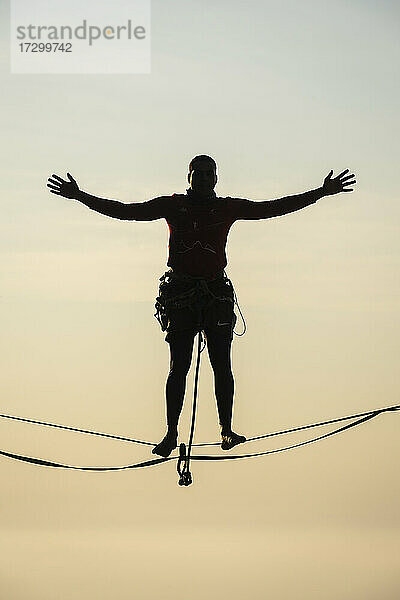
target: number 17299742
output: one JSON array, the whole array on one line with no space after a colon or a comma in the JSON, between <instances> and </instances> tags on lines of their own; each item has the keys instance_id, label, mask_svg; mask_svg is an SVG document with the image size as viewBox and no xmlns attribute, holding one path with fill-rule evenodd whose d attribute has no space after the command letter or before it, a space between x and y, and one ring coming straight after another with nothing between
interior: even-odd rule
<instances>
[{"instance_id":1,"label":"number 17299742","mask_svg":"<svg viewBox=\"0 0 400 600\"><path fill-rule=\"evenodd\" d=\"M69 43L35 42L23 42L19 44L20 52L72 52L72 43L68 42Z\"/></svg>"}]
</instances>

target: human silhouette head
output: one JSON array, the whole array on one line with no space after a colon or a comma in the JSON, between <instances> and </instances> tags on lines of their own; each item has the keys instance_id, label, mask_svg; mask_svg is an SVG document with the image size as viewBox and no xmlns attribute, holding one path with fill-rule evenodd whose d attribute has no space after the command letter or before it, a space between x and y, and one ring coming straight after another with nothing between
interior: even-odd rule
<instances>
[{"instance_id":1,"label":"human silhouette head","mask_svg":"<svg viewBox=\"0 0 400 600\"><path fill-rule=\"evenodd\" d=\"M217 176L216 172L217 168L216 162L209 155L198 155L192 159L189 165L188 181L192 190L202 195L207 195L212 192L217 182Z\"/></svg>"}]
</instances>

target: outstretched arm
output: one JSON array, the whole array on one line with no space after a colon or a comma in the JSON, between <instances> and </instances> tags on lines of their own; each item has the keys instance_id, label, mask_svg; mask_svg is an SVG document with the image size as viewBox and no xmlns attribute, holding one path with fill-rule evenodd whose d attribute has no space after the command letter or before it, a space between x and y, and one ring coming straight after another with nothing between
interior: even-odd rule
<instances>
[{"instance_id":1,"label":"outstretched arm","mask_svg":"<svg viewBox=\"0 0 400 600\"><path fill-rule=\"evenodd\" d=\"M159 197L145 202L126 204L118 201L96 197L81 190L73 177L67 172L69 182L54 174L49 178L47 185L52 193L68 198L75 199L86 205L91 209L102 214L115 218L126 220L130 220L149 221L165 217L166 204L164 197Z\"/></svg>"},{"instance_id":2,"label":"outstretched arm","mask_svg":"<svg viewBox=\"0 0 400 600\"><path fill-rule=\"evenodd\" d=\"M262 219L284 215L301 209L315 202L324 196L333 195L342 192L350 192L354 190L349 187L355 184L354 174L347 175L350 169L347 169L332 179L333 170L327 175L321 187L300 194L284 197L277 200L258 202L242 199L237 199L233 205L233 211L236 219Z\"/></svg>"}]
</instances>

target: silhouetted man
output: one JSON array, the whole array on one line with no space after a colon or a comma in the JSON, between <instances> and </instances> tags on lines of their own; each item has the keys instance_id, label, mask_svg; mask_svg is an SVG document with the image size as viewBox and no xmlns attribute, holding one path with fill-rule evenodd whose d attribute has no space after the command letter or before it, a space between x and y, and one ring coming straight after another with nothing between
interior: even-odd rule
<instances>
[{"instance_id":1,"label":"silhouetted man","mask_svg":"<svg viewBox=\"0 0 400 600\"><path fill-rule=\"evenodd\" d=\"M334 178L331 170L320 187L307 192L270 201L255 202L246 199L216 196L214 189L217 182L216 163L210 156L198 155L190 161L188 178L189 186L185 193L158 197L145 202L128 204L96 197L80 190L74 178L67 172L68 181L54 174L47 181L52 193L77 200L94 210L107 216L127 220L148 221L165 218L170 230L168 265L171 269L161 278L160 293L156 304L158 317L170 348L170 369L166 386L167 432L162 441L153 449L153 453L166 457L177 446L178 423L183 404L187 374L191 363L194 337L199 330L204 332L215 381L215 392L221 429L222 449L227 450L245 441L245 437L233 432L231 427L234 389L234 381L231 368L231 345L235 323L233 286L223 270L228 265L225 250L229 229L236 220L255 220L280 216L303 208L328 195L353 191L351 186L357 182L347 168Z\"/></svg>"}]
</instances>

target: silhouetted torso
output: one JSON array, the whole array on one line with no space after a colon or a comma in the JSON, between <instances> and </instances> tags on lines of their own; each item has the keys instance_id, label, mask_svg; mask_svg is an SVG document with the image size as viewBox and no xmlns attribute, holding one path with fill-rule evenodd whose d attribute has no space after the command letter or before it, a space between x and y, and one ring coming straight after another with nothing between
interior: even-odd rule
<instances>
[{"instance_id":1,"label":"silhouetted torso","mask_svg":"<svg viewBox=\"0 0 400 600\"><path fill-rule=\"evenodd\" d=\"M170 231L168 265L176 271L196 277L212 278L227 266L226 247L228 234L231 226L237 219L262 219L282 215L308 205L316 201L315 195L306 193L274 201L256 202L241 198L217 197L214 193L207 197L198 196L189 189L186 194L174 194L170 196L162 196L137 205L130 205L131 218L135 220L152 220L165 217Z\"/></svg>"}]
</instances>

